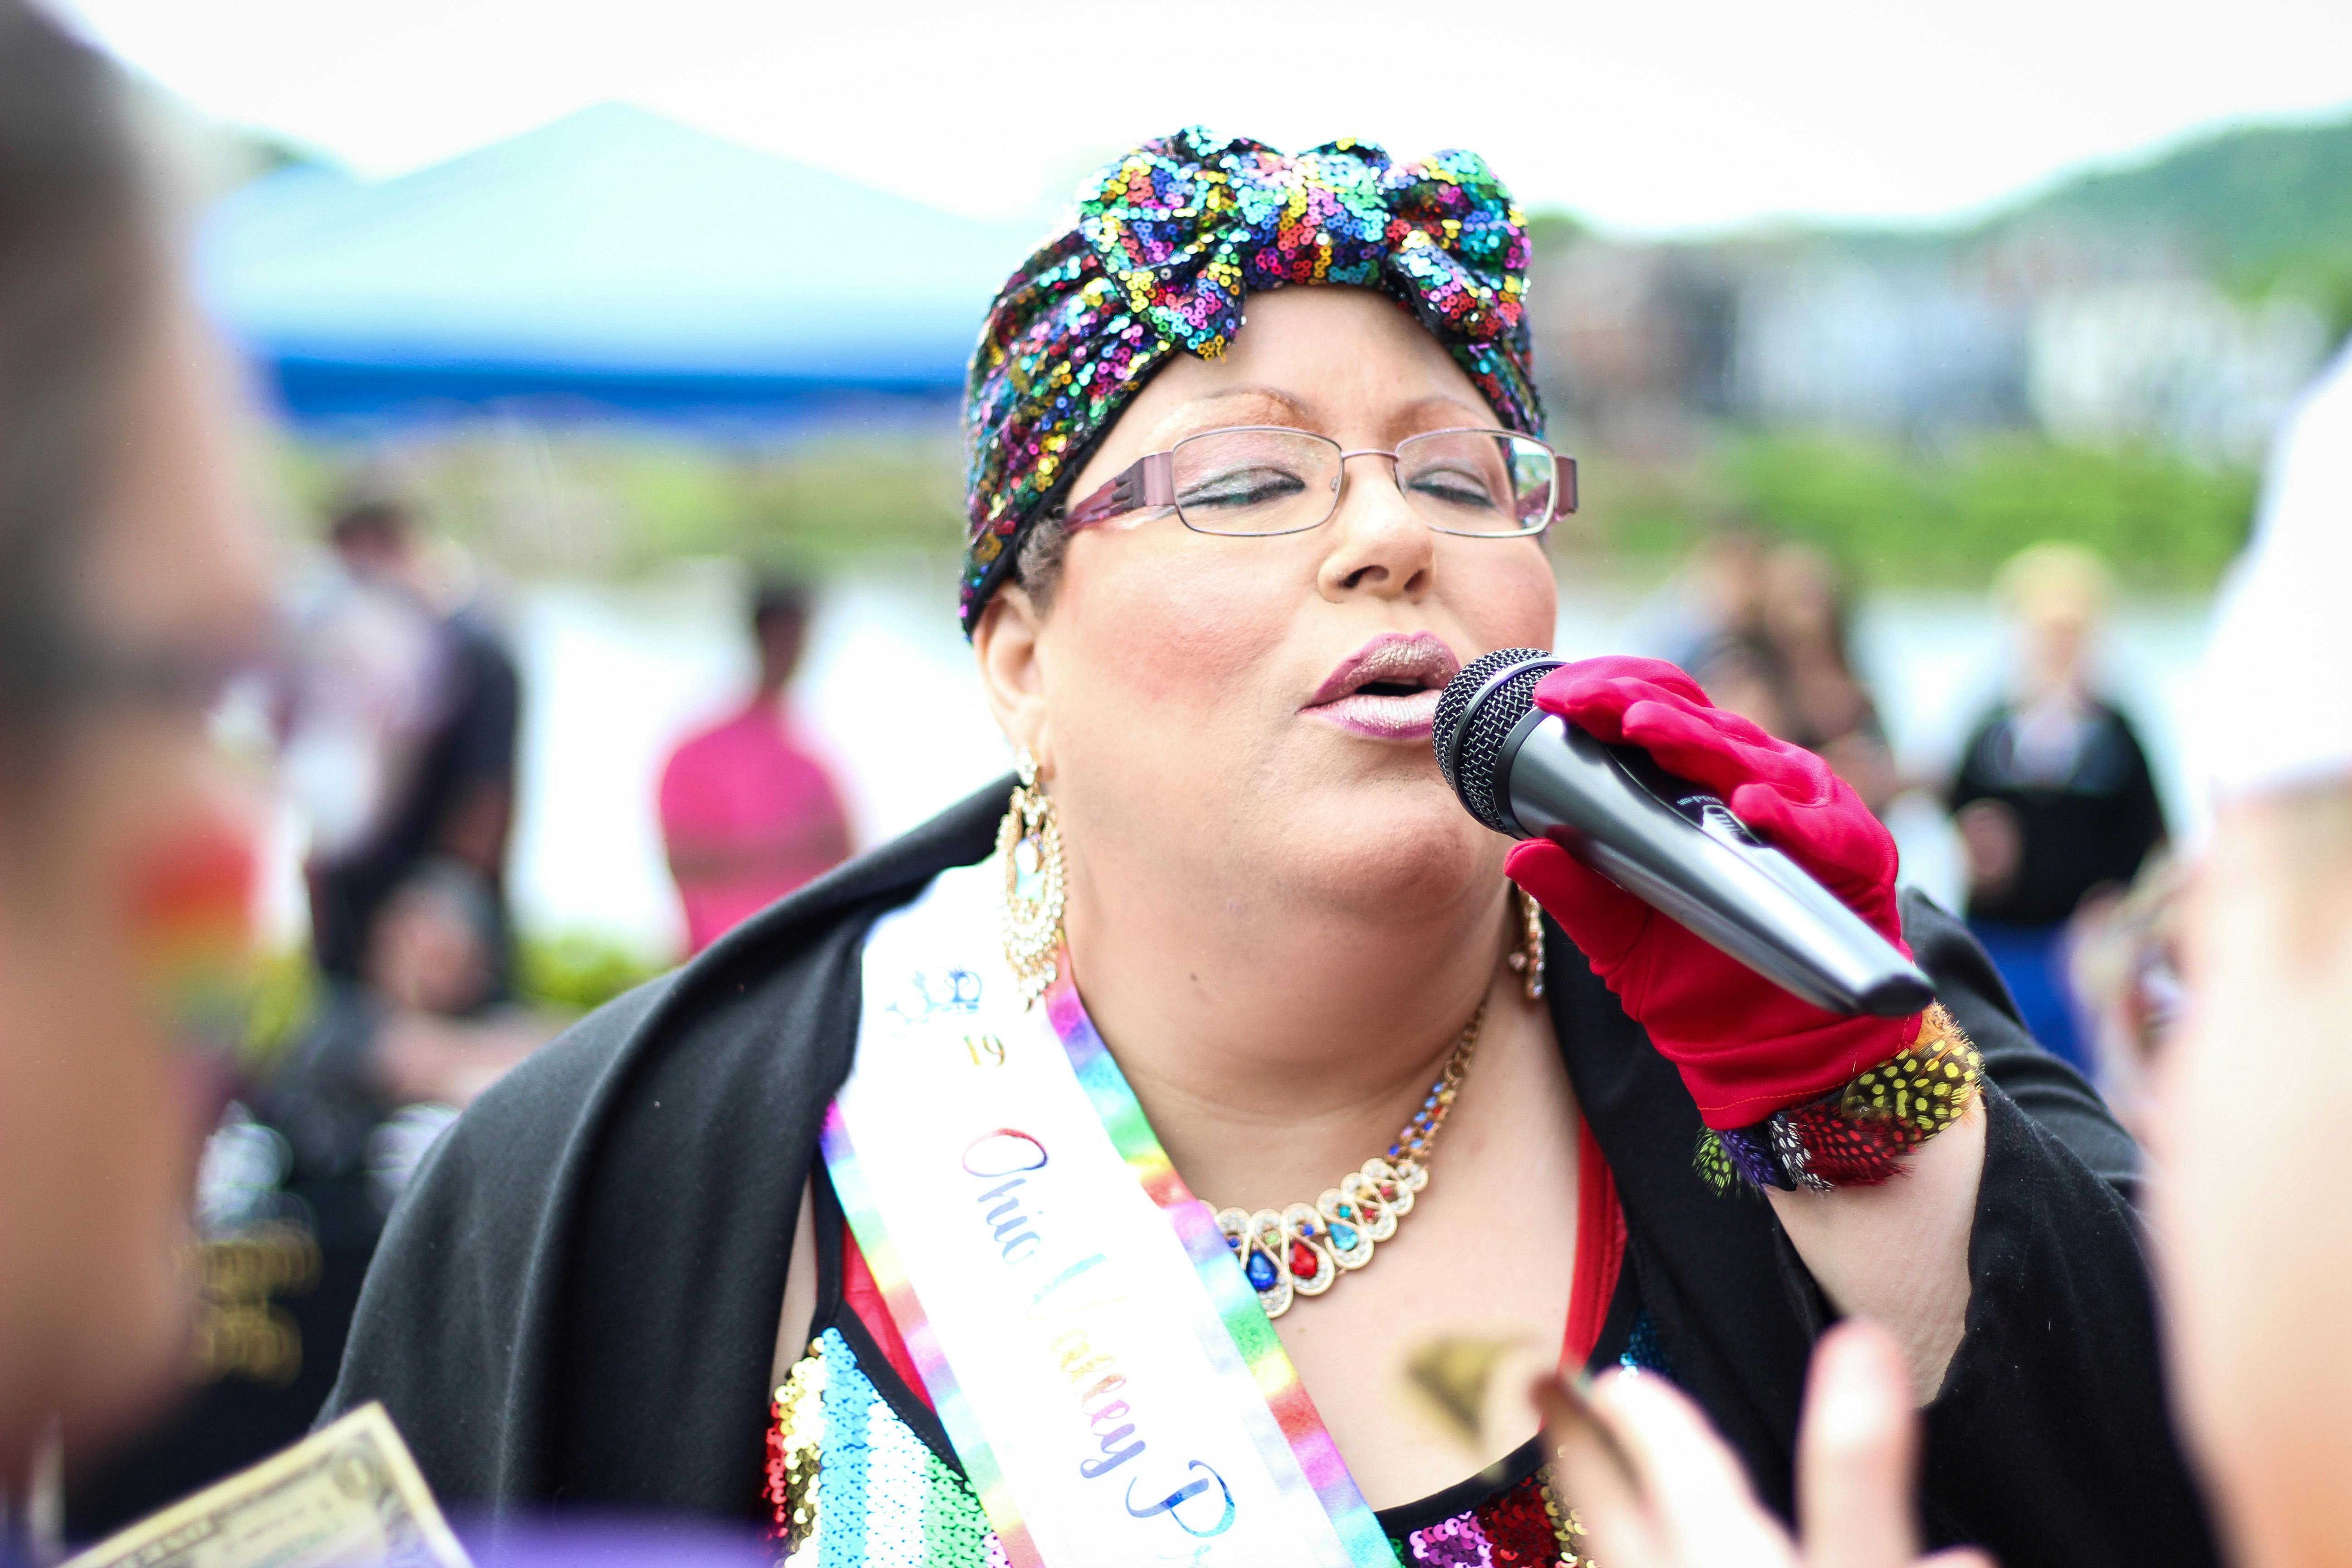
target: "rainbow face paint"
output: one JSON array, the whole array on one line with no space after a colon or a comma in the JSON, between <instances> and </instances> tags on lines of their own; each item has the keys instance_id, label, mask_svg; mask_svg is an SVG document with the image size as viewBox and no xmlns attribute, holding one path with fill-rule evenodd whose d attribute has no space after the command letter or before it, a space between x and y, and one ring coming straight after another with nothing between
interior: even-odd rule
<instances>
[{"instance_id":1,"label":"rainbow face paint","mask_svg":"<svg viewBox=\"0 0 2352 1568\"><path fill-rule=\"evenodd\" d=\"M251 1005L257 953L257 903L260 861L257 827L247 817L216 807L164 844L134 871L128 901L128 923L140 964L160 1013L176 1039L204 1050L226 1054L240 1044Z\"/></svg>"}]
</instances>

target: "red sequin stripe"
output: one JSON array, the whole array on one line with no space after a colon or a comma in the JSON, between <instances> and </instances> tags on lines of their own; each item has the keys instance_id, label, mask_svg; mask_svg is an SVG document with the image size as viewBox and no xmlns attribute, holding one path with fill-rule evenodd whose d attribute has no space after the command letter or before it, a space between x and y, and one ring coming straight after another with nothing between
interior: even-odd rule
<instances>
[{"instance_id":1,"label":"red sequin stripe","mask_svg":"<svg viewBox=\"0 0 2352 1568\"><path fill-rule=\"evenodd\" d=\"M770 1418L765 1433L764 1483L763 1495L769 1506L770 1522L767 1538L780 1545L786 1544L790 1534L792 1506L788 1490L782 1402L772 1398Z\"/></svg>"}]
</instances>

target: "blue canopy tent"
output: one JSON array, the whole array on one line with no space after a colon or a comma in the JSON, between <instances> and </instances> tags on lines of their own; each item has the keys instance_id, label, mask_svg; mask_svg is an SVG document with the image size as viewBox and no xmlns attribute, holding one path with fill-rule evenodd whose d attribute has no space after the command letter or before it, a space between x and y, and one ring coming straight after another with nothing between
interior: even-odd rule
<instances>
[{"instance_id":1,"label":"blue canopy tent","mask_svg":"<svg viewBox=\"0 0 2352 1568\"><path fill-rule=\"evenodd\" d=\"M935 411L956 396L988 298L1022 257L1031 236L955 216L706 135L641 110L609 104L408 176L372 184L317 168L289 166L232 193L209 214L197 247L200 287L210 310L255 361L285 414L299 423L331 426L406 424L496 413L633 418L757 428L821 418Z\"/></svg>"}]
</instances>

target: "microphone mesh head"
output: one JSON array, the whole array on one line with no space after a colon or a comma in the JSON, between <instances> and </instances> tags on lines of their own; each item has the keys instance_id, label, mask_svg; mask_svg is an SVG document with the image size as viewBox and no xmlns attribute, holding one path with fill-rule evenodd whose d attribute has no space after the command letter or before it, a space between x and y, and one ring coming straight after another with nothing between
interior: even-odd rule
<instances>
[{"instance_id":1,"label":"microphone mesh head","mask_svg":"<svg viewBox=\"0 0 2352 1568\"><path fill-rule=\"evenodd\" d=\"M1509 648L1486 654L1461 670L1442 692L1433 727L1433 742L1441 771L1472 816L1495 832L1513 832L1507 802L1497 801L1497 769L1501 750L1512 729L1531 707L1535 685L1564 660L1533 648Z\"/></svg>"}]
</instances>

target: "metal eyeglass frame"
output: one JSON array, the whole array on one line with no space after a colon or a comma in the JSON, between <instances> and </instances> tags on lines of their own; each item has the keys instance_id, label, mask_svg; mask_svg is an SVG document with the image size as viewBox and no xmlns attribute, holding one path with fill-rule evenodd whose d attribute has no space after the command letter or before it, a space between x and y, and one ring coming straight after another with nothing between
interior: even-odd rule
<instances>
[{"instance_id":1,"label":"metal eyeglass frame","mask_svg":"<svg viewBox=\"0 0 2352 1568\"><path fill-rule=\"evenodd\" d=\"M1092 526L1136 510L1171 510L1191 531L1223 538L1278 537L1318 529L1337 512L1341 492L1335 487L1329 510L1313 524L1261 532L1228 532L1199 528L1184 518L1174 494L1173 458L1176 447L1145 455L1078 502L1059 511L1059 521L1068 531ZM1475 435L1531 441L1551 455L1555 467L1551 508L1538 526L1504 531L1448 529L1423 521L1433 531L1467 538L1527 538L1543 535L1559 517L1576 512L1578 505L1577 459L1557 452L1539 439L1519 432L1490 427L1454 427L1411 436L1398 446L1439 436ZM1222 426L1186 437L1177 447L1213 436L1251 432L1304 436L1339 449L1339 463L1359 457L1377 457L1397 461L1397 449L1341 449L1339 442L1318 433L1283 426Z\"/></svg>"}]
</instances>

